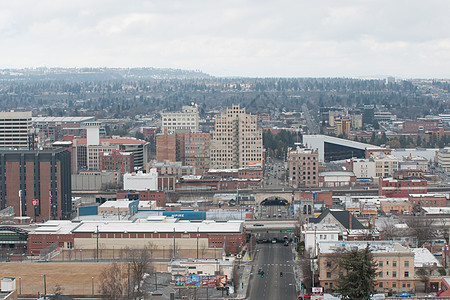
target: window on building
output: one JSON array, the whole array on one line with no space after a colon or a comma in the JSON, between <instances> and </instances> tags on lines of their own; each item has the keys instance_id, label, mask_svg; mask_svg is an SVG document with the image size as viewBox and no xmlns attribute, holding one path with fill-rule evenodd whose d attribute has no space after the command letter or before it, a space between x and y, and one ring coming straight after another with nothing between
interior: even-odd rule
<instances>
[{"instance_id":1,"label":"window on building","mask_svg":"<svg viewBox=\"0 0 450 300\"><path fill-rule=\"evenodd\" d=\"M396 282L393 282L392 284L392 288L396 288Z\"/></svg>"},{"instance_id":2,"label":"window on building","mask_svg":"<svg viewBox=\"0 0 450 300\"><path fill-rule=\"evenodd\" d=\"M380 266L378 267L383 267L383 262L381 261L379 261L378 265Z\"/></svg>"},{"instance_id":3,"label":"window on building","mask_svg":"<svg viewBox=\"0 0 450 300\"><path fill-rule=\"evenodd\" d=\"M392 277L395 278L397 277L397 275L396 271L393 271L392 273Z\"/></svg>"},{"instance_id":4,"label":"window on building","mask_svg":"<svg viewBox=\"0 0 450 300\"><path fill-rule=\"evenodd\" d=\"M380 282L379 284L379 288L383 288L383 282Z\"/></svg>"},{"instance_id":5,"label":"window on building","mask_svg":"<svg viewBox=\"0 0 450 300\"><path fill-rule=\"evenodd\" d=\"M326 276L328 277L326 278L331 278L331 272L327 272Z\"/></svg>"},{"instance_id":6,"label":"window on building","mask_svg":"<svg viewBox=\"0 0 450 300\"><path fill-rule=\"evenodd\" d=\"M393 261L393 267L396 267L397 265L397 261Z\"/></svg>"},{"instance_id":7,"label":"window on building","mask_svg":"<svg viewBox=\"0 0 450 300\"><path fill-rule=\"evenodd\" d=\"M407 271L404 272L404 277L407 278L409 277L409 272Z\"/></svg>"},{"instance_id":8,"label":"window on building","mask_svg":"<svg viewBox=\"0 0 450 300\"><path fill-rule=\"evenodd\" d=\"M404 263L404 267L409 267L409 261L405 261Z\"/></svg>"}]
</instances>

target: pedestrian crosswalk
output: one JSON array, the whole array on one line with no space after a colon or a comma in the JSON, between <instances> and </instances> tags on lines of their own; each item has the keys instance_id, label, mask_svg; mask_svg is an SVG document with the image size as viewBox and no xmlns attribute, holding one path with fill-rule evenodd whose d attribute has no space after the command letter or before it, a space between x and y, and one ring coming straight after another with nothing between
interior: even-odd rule
<instances>
[{"instance_id":1,"label":"pedestrian crosswalk","mask_svg":"<svg viewBox=\"0 0 450 300\"><path fill-rule=\"evenodd\" d=\"M255 265L255 267L273 266L287 267L295 265L293 263L279 264L272 264L266 263L268 264Z\"/></svg>"}]
</instances>

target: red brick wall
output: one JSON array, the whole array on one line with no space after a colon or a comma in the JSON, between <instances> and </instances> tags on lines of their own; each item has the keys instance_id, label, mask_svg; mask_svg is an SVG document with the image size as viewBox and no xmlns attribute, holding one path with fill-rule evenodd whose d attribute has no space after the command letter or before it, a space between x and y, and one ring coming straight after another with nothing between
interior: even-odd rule
<instances>
[{"instance_id":1,"label":"red brick wall","mask_svg":"<svg viewBox=\"0 0 450 300\"><path fill-rule=\"evenodd\" d=\"M74 236L71 234L29 234L27 243L28 255L32 255L34 256L39 255L40 251L45 248L56 242L59 247L64 247L64 242L72 242L73 246Z\"/></svg>"},{"instance_id":2,"label":"red brick wall","mask_svg":"<svg viewBox=\"0 0 450 300\"><path fill-rule=\"evenodd\" d=\"M176 136L175 134L167 135L167 132L166 132L162 135L157 136L156 140L157 146L156 153L157 151L157 160L158 162L162 162L166 160L172 161L176 161Z\"/></svg>"}]
</instances>

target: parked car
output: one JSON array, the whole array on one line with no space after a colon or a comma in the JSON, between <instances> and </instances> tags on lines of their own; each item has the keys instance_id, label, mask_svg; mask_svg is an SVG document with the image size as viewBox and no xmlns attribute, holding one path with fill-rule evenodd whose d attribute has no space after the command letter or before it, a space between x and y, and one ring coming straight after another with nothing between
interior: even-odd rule
<instances>
[{"instance_id":1,"label":"parked car","mask_svg":"<svg viewBox=\"0 0 450 300\"><path fill-rule=\"evenodd\" d=\"M311 294L304 294L303 296L301 295L298 296L298 299L304 300L305 299L311 299Z\"/></svg>"},{"instance_id":2,"label":"parked car","mask_svg":"<svg viewBox=\"0 0 450 300\"><path fill-rule=\"evenodd\" d=\"M402 293L395 296L398 297L409 297L407 298L411 297L411 294L406 292L404 293Z\"/></svg>"}]
</instances>

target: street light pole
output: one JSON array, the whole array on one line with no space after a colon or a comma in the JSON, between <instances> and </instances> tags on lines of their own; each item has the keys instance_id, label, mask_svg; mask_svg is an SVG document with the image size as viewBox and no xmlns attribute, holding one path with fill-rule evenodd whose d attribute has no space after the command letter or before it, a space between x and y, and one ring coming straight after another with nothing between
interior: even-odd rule
<instances>
[{"instance_id":1,"label":"street light pole","mask_svg":"<svg viewBox=\"0 0 450 300\"><path fill-rule=\"evenodd\" d=\"M46 276L44 273L43 277L44 285L44 296L47 295L46 290Z\"/></svg>"}]
</instances>

